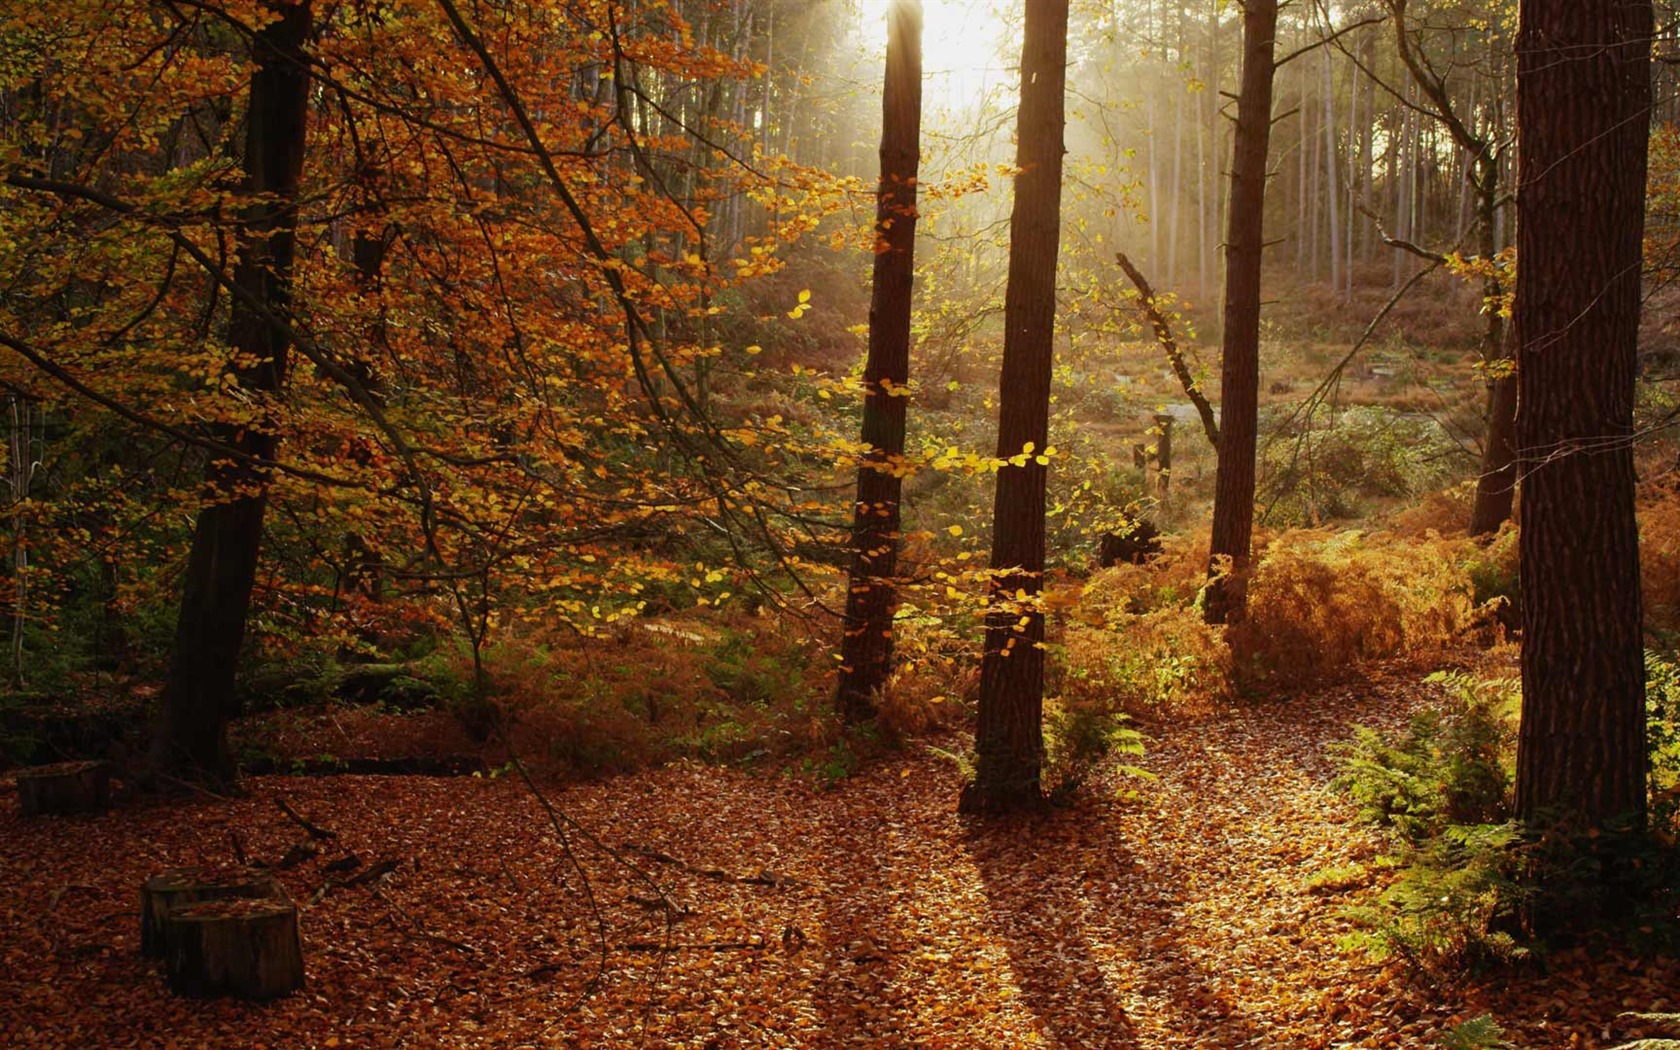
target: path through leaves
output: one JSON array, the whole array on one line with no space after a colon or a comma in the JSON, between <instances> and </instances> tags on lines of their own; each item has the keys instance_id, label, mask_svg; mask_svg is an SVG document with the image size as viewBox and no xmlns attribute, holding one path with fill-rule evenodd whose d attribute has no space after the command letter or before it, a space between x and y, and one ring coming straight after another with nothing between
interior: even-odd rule
<instances>
[{"instance_id":1,"label":"path through leaves","mask_svg":"<svg viewBox=\"0 0 1680 1050\"><path fill-rule=\"evenodd\" d=\"M1492 1012L1518 1047L1595 1047L1619 1041L1618 1011L1675 1008L1680 971L1673 961L1554 954L1547 967L1442 988L1338 950L1339 911L1355 888L1310 885L1323 869L1372 858L1383 848L1330 790L1324 748L1356 722L1396 724L1425 687L1402 675L1289 702L1158 727L1145 765L1160 777L1126 801L1109 785L1076 809L989 826L954 815L958 775L948 762L912 747L823 792L792 778L684 766L552 793L555 802L648 875L668 899L575 836L571 843L590 881L568 863L531 795L514 779L256 778L248 798L131 805L95 818L0 819L0 1045L22 1047L1117 1047L1432 1047L1457 1020ZM301 905L310 985L302 995L270 1005L175 1000L137 950L137 889L144 876L172 866L250 858L277 864L303 833L276 801L337 835L277 874ZM589 895L599 902L608 952L603 970Z\"/></svg>"}]
</instances>

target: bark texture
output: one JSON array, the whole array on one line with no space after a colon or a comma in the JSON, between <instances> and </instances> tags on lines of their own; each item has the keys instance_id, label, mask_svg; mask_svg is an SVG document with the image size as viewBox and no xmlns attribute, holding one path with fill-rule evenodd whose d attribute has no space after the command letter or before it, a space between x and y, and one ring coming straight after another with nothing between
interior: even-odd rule
<instances>
[{"instance_id":1,"label":"bark texture","mask_svg":"<svg viewBox=\"0 0 1680 1050\"><path fill-rule=\"evenodd\" d=\"M890 673L893 651L893 619L897 603L894 583L900 539L901 468L906 426L921 100L921 6L919 0L898 0L890 8L877 210L877 234L861 437L870 450L859 468L852 534L852 554L837 699L838 712L846 722L859 722L874 716L876 700Z\"/></svg>"},{"instance_id":2,"label":"bark texture","mask_svg":"<svg viewBox=\"0 0 1680 1050\"><path fill-rule=\"evenodd\" d=\"M1522 710L1516 789L1516 809L1524 820L1558 821L1586 830L1644 820L1646 773L1640 588L1632 436L1649 111L1652 8L1649 0L1523 0L1517 48L1520 158L1516 326L1519 397L1517 439L1523 465L1520 577L1523 595Z\"/></svg>"},{"instance_id":3,"label":"bark texture","mask_svg":"<svg viewBox=\"0 0 1680 1050\"><path fill-rule=\"evenodd\" d=\"M1245 582L1250 556L1254 509L1259 361L1260 284L1264 238L1263 222L1270 138L1276 28L1278 17L1278 0L1246 0L1243 13L1243 57L1234 143L1228 232L1222 358L1220 435L1209 575L1204 607L1205 621L1221 625L1241 618L1245 604Z\"/></svg>"},{"instance_id":4,"label":"bark texture","mask_svg":"<svg viewBox=\"0 0 1680 1050\"><path fill-rule=\"evenodd\" d=\"M995 495L990 610L986 620L976 743L976 781L965 790L959 807L965 812L996 812L1041 804L1043 649L1044 622L1036 600L1041 589L1045 554L1045 506L1047 466L1035 457L1047 447L1062 168L1068 0L1026 0L1017 160L1007 285L997 453L1000 458L1027 456L998 470Z\"/></svg>"},{"instance_id":5,"label":"bark texture","mask_svg":"<svg viewBox=\"0 0 1680 1050\"><path fill-rule=\"evenodd\" d=\"M247 426L223 426L217 438L249 458L213 460L207 469L206 502L197 519L186 574L173 654L165 685L153 759L159 768L225 780L234 772L226 737L226 721L236 713L233 684L254 582L266 505L268 477L253 461L271 460L279 440L268 421L260 417ZM278 18L253 37L254 68L247 111L245 144L246 189L256 199L244 212L235 281L242 294L233 298L229 340L247 364L234 373L239 385L259 406L274 401L283 389L289 347L270 318L287 316L294 247L295 206L304 152L309 80L304 52L311 26L310 2L276 2L271 7Z\"/></svg>"}]
</instances>

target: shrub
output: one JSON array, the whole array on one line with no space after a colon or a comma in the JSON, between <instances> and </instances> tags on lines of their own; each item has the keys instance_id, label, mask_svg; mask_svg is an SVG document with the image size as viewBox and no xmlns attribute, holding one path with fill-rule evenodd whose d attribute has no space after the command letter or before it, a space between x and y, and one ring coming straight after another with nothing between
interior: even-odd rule
<instances>
[{"instance_id":1,"label":"shrub","mask_svg":"<svg viewBox=\"0 0 1680 1050\"><path fill-rule=\"evenodd\" d=\"M1100 626L1068 625L1059 646L1052 649L1048 671L1049 689L1079 704L1103 703L1134 714L1163 709L1173 711L1204 710L1228 697L1231 666L1230 653L1221 636L1222 628L1207 626L1196 608L1182 605L1136 614L1119 613Z\"/></svg>"},{"instance_id":2,"label":"shrub","mask_svg":"<svg viewBox=\"0 0 1680 1050\"><path fill-rule=\"evenodd\" d=\"M1647 707L1647 741L1650 783L1650 828L1660 836L1667 836L1671 842L1680 831L1680 666L1655 652L1646 651Z\"/></svg>"},{"instance_id":3,"label":"shrub","mask_svg":"<svg viewBox=\"0 0 1680 1050\"><path fill-rule=\"evenodd\" d=\"M1666 491L1643 503L1639 511L1640 534L1640 567L1647 625L1667 631L1680 631L1680 493Z\"/></svg>"},{"instance_id":4,"label":"shrub","mask_svg":"<svg viewBox=\"0 0 1680 1050\"><path fill-rule=\"evenodd\" d=\"M1269 523L1313 527L1325 521L1358 517L1369 500L1408 495L1439 485L1449 477L1444 469L1453 446L1439 425L1430 420L1376 407L1354 407L1339 414L1332 426L1293 433L1272 433L1263 450L1260 517Z\"/></svg>"},{"instance_id":5,"label":"shrub","mask_svg":"<svg viewBox=\"0 0 1680 1050\"><path fill-rule=\"evenodd\" d=\"M1295 685L1342 672L1359 660L1424 654L1452 644L1480 623L1470 586L1459 563L1465 541L1446 541L1435 535L1412 543L1386 533L1291 531L1277 537L1258 552L1249 588L1247 617L1227 633L1244 685Z\"/></svg>"},{"instance_id":6,"label":"shrub","mask_svg":"<svg viewBox=\"0 0 1680 1050\"><path fill-rule=\"evenodd\" d=\"M1473 546L1465 559L1465 566L1472 589L1473 600L1478 607L1491 606L1500 622L1512 630L1520 628L1520 577L1518 569L1518 531L1514 523L1508 523L1484 546Z\"/></svg>"}]
</instances>

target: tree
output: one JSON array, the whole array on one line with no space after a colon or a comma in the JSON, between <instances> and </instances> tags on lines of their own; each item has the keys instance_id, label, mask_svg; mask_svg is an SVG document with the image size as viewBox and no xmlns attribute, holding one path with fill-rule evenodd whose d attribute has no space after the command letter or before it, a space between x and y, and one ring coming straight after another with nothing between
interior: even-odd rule
<instances>
[{"instance_id":1,"label":"tree","mask_svg":"<svg viewBox=\"0 0 1680 1050\"><path fill-rule=\"evenodd\" d=\"M226 723L233 714L234 676L255 582L269 480L260 463L273 459L277 441L272 424L259 416L243 427L222 426L218 437L239 456L213 458L207 472L208 503L199 511L187 567L172 659L162 696L162 712L154 745L154 762L162 768L195 771L223 780L234 773L226 738ZM254 68L246 117L245 162L249 203L241 229L240 254L234 277L228 336L243 360L231 376L266 411L271 411L285 385L289 338L280 322L287 318L295 245L296 207L305 146L310 78L304 48L311 30L310 0L272 5L275 19L252 38Z\"/></svg>"},{"instance_id":2,"label":"tree","mask_svg":"<svg viewBox=\"0 0 1680 1050\"><path fill-rule=\"evenodd\" d=\"M1259 372L1260 280L1264 239L1263 225L1270 135L1275 42L1278 14L1278 0L1245 0L1243 11L1243 57L1234 143L1228 228L1221 389L1221 429L1205 617L1208 623L1226 623L1241 616L1244 605L1244 578L1249 563L1254 509Z\"/></svg>"},{"instance_id":3,"label":"tree","mask_svg":"<svg viewBox=\"0 0 1680 1050\"><path fill-rule=\"evenodd\" d=\"M850 723L873 716L875 699L889 675L893 651L892 624L897 597L892 580L897 564L908 382L921 100L921 8L919 0L901 0L890 7L876 223L878 242L875 253L868 353L865 366L862 441L869 447L859 468L852 531L852 561L847 598L837 703L841 716Z\"/></svg>"},{"instance_id":4,"label":"tree","mask_svg":"<svg viewBox=\"0 0 1680 1050\"><path fill-rule=\"evenodd\" d=\"M1006 296L997 453L1000 460L995 492L989 609L986 617L976 742L976 780L963 791L959 808L964 812L997 812L1041 803L1040 772L1043 748L1044 619L1035 601L1041 590L1044 564L1049 402L1052 366L1063 144L1068 0L1027 0L1022 53L1017 155Z\"/></svg>"},{"instance_id":5,"label":"tree","mask_svg":"<svg viewBox=\"0 0 1680 1050\"><path fill-rule=\"evenodd\" d=\"M1641 294L1641 252L1651 90L1649 57L1653 18L1650 0L1522 0L1517 47L1519 136L1518 265L1515 320L1520 408L1516 433L1524 470L1519 555L1523 595L1522 706L1516 786L1516 811L1525 821L1557 821L1592 832L1625 821L1642 828L1645 809L1645 709L1632 421Z\"/></svg>"},{"instance_id":6,"label":"tree","mask_svg":"<svg viewBox=\"0 0 1680 1050\"><path fill-rule=\"evenodd\" d=\"M782 482L812 455L805 436L742 412L725 425L705 410L704 375L740 376L758 349L718 336L719 293L780 266L775 253L839 201L838 183L769 156L736 161L734 124L694 102L695 85L751 80L753 63L684 40L680 14L668 8L592 8L588 22L550 5L485 12L482 35L448 1L393 12L349 4L328 9L277 0L270 4L64 3L46 28L31 3L15 0L0 17L28 93L0 85L0 123L17 149L0 175L1 381L74 418L76 441L109 433L137 468L105 489L120 496L77 516L65 502L58 556L37 531L29 592L46 614L48 572L65 580L90 553L124 573L111 586L158 612L168 593L183 609L155 754L166 768L229 772L223 733L240 642L261 656L283 656L297 642L398 645L418 631L465 630L476 656L493 626L529 612L591 634L635 613L698 527L725 534L694 587L715 594L750 584L750 560L786 549L780 533L818 518L808 485ZM736 198L763 212L751 252L712 244L714 205ZM584 105L569 69L603 69L613 72ZM683 180L698 143L708 174ZM355 594L372 566L378 603ZM627 536L643 541L605 557L604 543Z\"/></svg>"},{"instance_id":7,"label":"tree","mask_svg":"<svg viewBox=\"0 0 1680 1050\"><path fill-rule=\"evenodd\" d=\"M1504 191L1502 175L1506 165L1500 69L1495 69L1480 104L1493 115L1479 125L1478 98L1473 92L1467 102L1455 98L1447 77L1455 68L1449 62L1444 71L1430 58L1423 32L1412 20L1409 0L1385 0L1392 23L1397 55L1421 98L1417 107L1443 127L1464 157L1463 178L1474 199L1473 209L1478 253L1484 268L1483 289L1485 325L1481 353L1488 374L1485 436L1481 469L1469 527L1471 536L1495 532L1510 516L1517 478L1513 441L1517 403L1516 379L1510 372L1504 313L1494 306L1505 296L1504 275L1495 263ZM1479 32L1497 36L1498 18L1493 16ZM1449 32L1456 51L1458 38ZM1464 29L1465 37L1476 31Z\"/></svg>"}]
</instances>

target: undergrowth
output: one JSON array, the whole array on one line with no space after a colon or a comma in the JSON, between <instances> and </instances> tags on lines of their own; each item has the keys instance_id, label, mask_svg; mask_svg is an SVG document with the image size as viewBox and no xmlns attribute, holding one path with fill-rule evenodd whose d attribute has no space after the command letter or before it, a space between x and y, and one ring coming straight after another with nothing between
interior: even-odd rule
<instances>
[{"instance_id":1,"label":"undergrowth","mask_svg":"<svg viewBox=\"0 0 1680 1050\"><path fill-rule=\"evenodd\" d=\"M1673 852L1680 787L1680 668L1659 653L1646 653L1649 775L1648 836L1633 845L1615 834L1572 836L1557 828L1525 827L1514 820L1512 802L1521 687L1514 679L1481 680L1456 672L1430 676L1445 691L1441 703L1414 714L1403 731L1389 735L1359 726L1350 741L1331 750L1342 771L1334 783L1356 804L1362 820L1392 829L1396 841L1398 877L1373 897L1348 910L1359 929L1345 943L1380 957L1401 957L1429 973L1520 960L1534 947L1534 916L1598 915L1607 902L1621 916L1635 943L1662 944L1671 939L1678 874ZM1608 872L1626 900L1602 902Z\"/></svg>"},{"instance_id":2,"label":"undergrowth","mask_svg":"<svg viewBox=\"0 0 1680 1050\"><path fill-rule=\"evenodd\" d=\"M1429 971L1517 959L1527 950L1518 938L1525 892L1518 880L1524 836L1510 820L1510 790L1515 751L1516 685L1509 680L1484 682L1459 673L1431 675L1446 695L1439 706L1416 713L1402 732L1389 736L1360 726L1351 741L1332 749L1342 771L1334 785L1349 795L1365 821L1392 828L1398 843L1400 876L1372 900L1349 908L1349 917L1361 928L1345 942L1379 957L1398 956Z\"/></svg>"}]
</instances>

